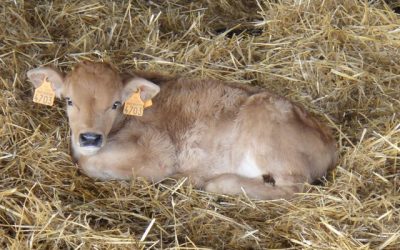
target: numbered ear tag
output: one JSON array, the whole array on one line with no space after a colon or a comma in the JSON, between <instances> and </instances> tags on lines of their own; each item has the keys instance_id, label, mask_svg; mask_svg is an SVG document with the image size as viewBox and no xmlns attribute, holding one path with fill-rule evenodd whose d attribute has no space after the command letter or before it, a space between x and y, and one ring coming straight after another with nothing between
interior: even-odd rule
<instances>
[{"instance_id":1,"label":"numbered ear tag","mask_svg":"<svg viewBox=\"0 0 400 250\"><path fill-rule=\"evenodd\" d=\"M54 91L51 86L51 83L45 78L40 86L36 89L35 90L33 100L33 102L41 104L46 105L52 106L54 102L55 95Z\"/></svg>"},{"instance_id":2,"label":"numbered ear tag","mask_svg":"<svg viewBox=\"0 0 400 250\"><path fill-rule=\"evenodd\" d=\"M141 99L140 94L140 90L136 91L138 92L133 93L133 95L126 101L125 101L123 113L127 115L140 116L142 116L143 115L144 103Z\"/></svg>"}]
</instances>

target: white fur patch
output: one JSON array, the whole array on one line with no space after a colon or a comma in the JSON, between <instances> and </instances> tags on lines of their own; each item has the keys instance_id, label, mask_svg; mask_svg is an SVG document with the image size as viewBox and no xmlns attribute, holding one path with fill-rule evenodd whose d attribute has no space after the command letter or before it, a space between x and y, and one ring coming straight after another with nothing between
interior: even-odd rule
<instances>
[{"instance_id":1,"label":"white fur patch","mask_svg":"<svg viewBox=\"0 0 400 250\"><path fill-rule=\"evenodd\" d=\"M262 173L259 168L254 159L251 155L250 152L247 152L244 157L242 161L239 166L238 170L238 174L245 177L252 178L258 177L262 176Z\"/></svg>"},{"instance_id":2,"label":"white fur patch","mask_svg":"<svg viewBox=\"0 0 400 250\"><path fill-rule=\"evenodd\" d=\"M75 149L79 155L80 154L86 156L90 156L96 154L100 149L100 147L88 146L84 147L76 147Z\"/></svg>"},{"instance_id":3,"label":"white fur patch","mask_svg":"<svg viewBox=\"0 0 400 250\"><path fill-rule=\"evenodd\" d=\"M292 108L292 104L288 101L284 99L278 99L274 101L275 107L283 113L285 113L289 112Z\"/></svg>"}]
</instances>

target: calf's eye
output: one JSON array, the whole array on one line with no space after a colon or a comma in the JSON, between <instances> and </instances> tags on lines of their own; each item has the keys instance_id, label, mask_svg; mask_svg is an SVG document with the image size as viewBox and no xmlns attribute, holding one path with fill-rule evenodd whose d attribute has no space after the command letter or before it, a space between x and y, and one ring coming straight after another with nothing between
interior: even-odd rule
<instances>
[{"instance_id":1,"label":"calf's eye","mask_svg":"<svg viewBox=\"0 0 400 250\"><path fill-rule=\"evenodd\" d=\"M112 109L114 110L121 106L121 102L120 101L117 101L113 104Z\"/></svg>"},{"instance_id":2,"label":"calf's eye","mask_svg":"<svg viewBox=\"0 0 400 250\"><path fill-rule=\"evenodd\" d=\"M67 97L66 100L68 106L72 106L73 104L72 100L71 99Z\"/></svg>"}]
</instances>

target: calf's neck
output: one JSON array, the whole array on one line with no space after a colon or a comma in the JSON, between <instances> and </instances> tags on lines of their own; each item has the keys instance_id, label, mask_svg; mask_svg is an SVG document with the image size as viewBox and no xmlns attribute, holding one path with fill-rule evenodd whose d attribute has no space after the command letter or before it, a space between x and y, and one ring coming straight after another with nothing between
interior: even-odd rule
<instances>
[{"instance_id":1,"label":"calf's neck","mask_svg":"<svg viewBox=\"0 0 400 250\"><path fill-rule=\"evenodd\" d=\"M329 129L307 113L304 109L284 98L259 88L226 83L215 80L196 80L185 78L168 76L156 73L138 72L131 74L121 74L112 66L106 63L85 61L79 64L66 74L49 67L41 67L28 71L28 77L37 89L46 78L57 97L66 99L67 113L71 130L71 141L72 155L83 172L89 176L103 180L114 179L129 179L138 176L147 178L152 181L159 181L168 177L187 177L195 187L218 193L233 195L245 192L250 198L265 199L290 198L295 192L301 192L305 182L310 183L324 176L328 170L336 164L336 148L334 140ZM152 100L153 105L144 109L142 116L127 116L122 113L123 105L134 93L139 93L143 103Z\"/></svg>"}]
</instances>

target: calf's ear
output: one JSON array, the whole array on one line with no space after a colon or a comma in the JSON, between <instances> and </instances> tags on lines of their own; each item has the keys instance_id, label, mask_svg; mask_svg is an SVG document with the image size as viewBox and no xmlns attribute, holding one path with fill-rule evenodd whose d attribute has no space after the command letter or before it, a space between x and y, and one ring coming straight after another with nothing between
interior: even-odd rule
<instances>
[{"instance_id":1,"label":"calf's ear","mask_svg":"<svg viewBox=\"0 0 400 250\"><path fill-rule=\"evenodd\" d=\"M152 82L143 78L139 77L133 77L131 78L125 79L124 83L124 87L122 95L122 101L125 102L132 94L140 89L140 93L142 101L147 101L151 99L160 92L160 87Z\"/></svg>"},{"instance_id":2,"label":"calf's ear","mask_svg":"<svg viewBox=\"0 0 400 250\"><path fill-rule=\"evenodd\" d=\"M32 69L27 72L28 79L29 79L35 88L38 88L43 83L45 78L51 83L52 88L59 99L62 95L64 79L64 74L59 71L50 67L40 67L38 68Z\"/></svg>"}]
</instances>

